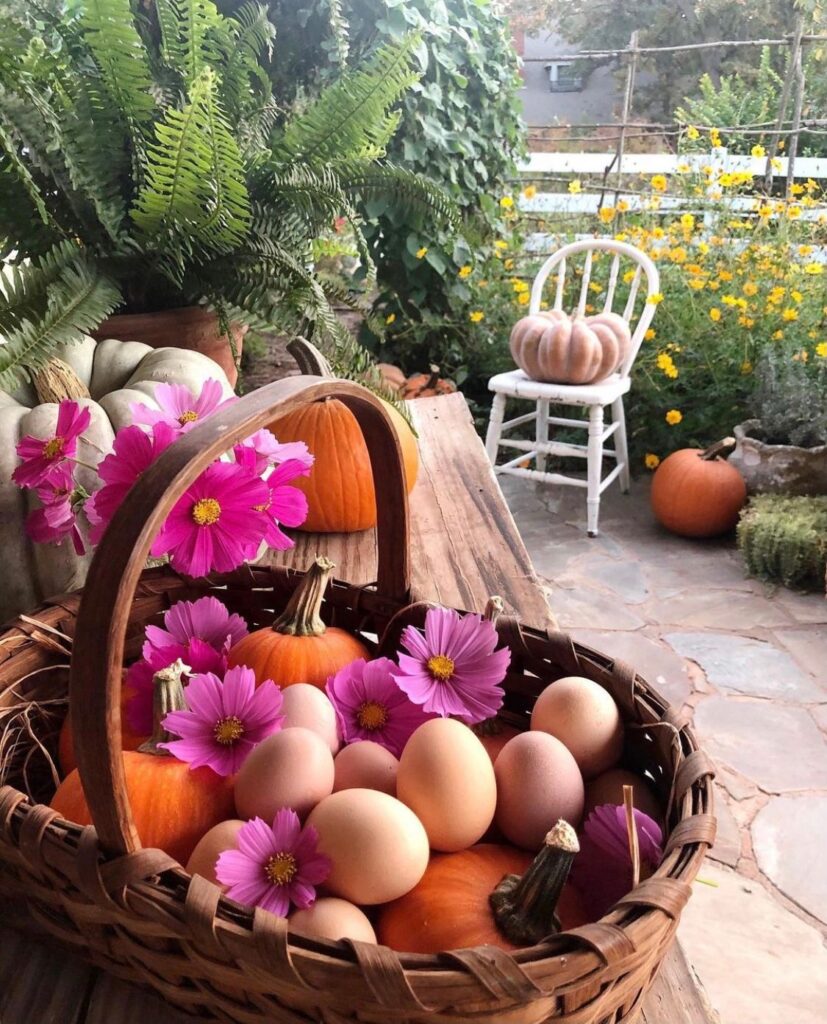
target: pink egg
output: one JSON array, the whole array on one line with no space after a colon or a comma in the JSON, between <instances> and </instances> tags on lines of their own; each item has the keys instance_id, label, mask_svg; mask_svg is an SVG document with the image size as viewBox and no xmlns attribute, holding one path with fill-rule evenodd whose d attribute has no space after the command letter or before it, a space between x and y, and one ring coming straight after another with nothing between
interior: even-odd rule
<instances>
[{"instance_id":1,"label":"pink egg","mask_svg":"<svg viewBox=\"0 0 827 1024\"><path fill-rule=\"evenodd\" d=\"M236 777L234 792L236 808L240 817L247 818L259 817L270 823L279 809L292 808L302 819L323 799L332 792L334 777L334 764L329 745L316 733L299 726L285 729L269 736L256 746L245 761Z\"/></svg>"},{"instance_id":2,"label":"pink egg","mask_svg":"<svg viewBox=\"0 0 827 1024\"><path fill-rule=\"evenodd\" d=\"M396 796L396 779L399 763L395 756L379 744L372 741L358 741L343 748L334 760L335 775L333 788L334 792L347 789L360 788L376 790Z\"/></svg>"},{"instance_id":3,"label":"pink egg","mask_svg":"<svg viewBox=\"0 0 827 1024\"><path fill-rule=\"evenodd\" d=\"M237 837L240 830L246 823L241 820L229 820L220 823L212 828L199 840L192 853L186 866L187 871L192 875L197 874L216 884L220 885L215 874L215 868L218 858L222 852L236 848Z\"/></svg>"},{"instance_id":4,"label":"pink egg","mask_svg":"<svg viewBox=\"0 0 827 1024\"><path fill-rule=\"evenodd\" d=\"M585 779L590 779L617 765L623 752L624 731L618 708L610 694L595 682L584 677L572 676L559 679L545 688L536 700L531 718L531 729L545 732L559 739L573 755Z\"/></svg>"},{"instance_id":5,"label":"pink egg","mask_svg":"<svg viewBox=\"0 0 827 1024\"><path fill-rule=\"evenodd\" d=\"M340 746L340 739L335 709L325 693L315 686L305 683L297 683L284 688L283 693L282 713L285 717L283 728L302 727L317 733L330 747L331 753L335 756Z\"/></svg>"}]
</instances>

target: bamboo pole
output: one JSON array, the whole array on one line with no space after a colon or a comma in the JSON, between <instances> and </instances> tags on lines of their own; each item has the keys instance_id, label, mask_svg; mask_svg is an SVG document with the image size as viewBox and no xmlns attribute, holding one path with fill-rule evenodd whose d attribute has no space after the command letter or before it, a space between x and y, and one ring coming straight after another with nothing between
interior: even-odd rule
<instances>
[{"instance_id":1,"label":"bamboo pole","mask_svg":"<svg viewBox=\"0 0 827 1024\"><path fill-rule=\"evenodd\" d=\"M786 184L786 196L788 200L791 196L794 182L795 166L801 126L801 117L805 85L805 79L803 53L803 48L799 39L799 44L796 55L795 64L795 102L793 114L793 124L791 132L788 153L788 162Z\"/></svg>"},{"instance_id":2,"label":"bamboo pole","mask_svg":"<svg viewBox=\"0 0 827 1024\"><path fill-rule=\"evenodd\" d=\"M636 30L631 33L629 44L630 57L628 61L620 125L615 156L613 163L616 163L616 189L614 197L614 205L617 204L622 176L622 163L625 146L626 134L631 108L635 82L637 65L637 48L639 37L638 31ZM604 195L602 191L598 207L602 206ZM611 163L607 169L607 175L611 168Z\"/></svg>"},{"instance_id":3,"label":"bamboo pole","mask_svg":"<svg viewBox=\"0 0 827 1024\"><path fill-rule=\"evenodd\" d=\"M691 51L724 47L743 47L754 46L789 45L795 34L794 32L779 39L727 40L659 47L637 47L637 55ZM630 53L630 48L609 50L587 50L538 58L523 58L523 63L535 63L557 61L569 61L577 59L603 59L620 56ZM802 34L801 42L827 41L827 34Z\"/></svg>"},{"instance_id":4,"label":"bamboo pole","mask_svg":"<svg viewBox=\"0 0 827 1024\"><path fill-rule=\"evenodd\" d=\"M790 63L784 81L775 126L776 130L780 129L785 122L793 82L795 75L795 68L797 57L800 53L802 35L803 31L803 15L800 11L796 16L795 28L790 45ZM772 162L776 158L778 150L778 135L774 133L767 155L764 178L764 188L766 192L770 192L772 185L773 171Z\"/></svg>"}]
</instances>

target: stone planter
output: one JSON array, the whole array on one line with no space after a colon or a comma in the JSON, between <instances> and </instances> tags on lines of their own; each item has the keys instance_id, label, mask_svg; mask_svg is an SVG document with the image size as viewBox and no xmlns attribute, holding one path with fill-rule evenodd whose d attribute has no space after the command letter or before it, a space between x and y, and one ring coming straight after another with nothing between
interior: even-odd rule
<instances>
[{"instance_id":1,"label":"stone planter","mask_svg":"<svg viewBox=\"0 0 827 1024\"><path fill-rule=\"evenodd\" d=\"M95 331L90 332L96 340L115 338L124 341L138 341L155 348L168 346L198 351L212 359L221 367L234 388L238 374L230 345L226 337L220 331L216 314L201 307L193 306L144 314L118 314L105 319ZM245 325L233 324L231 329L237 354L241 354L244 335L248 329Z\"/></svg>"},{"instance_id":2,"label":"stone planter","mask_svg":"<svg viewBox=\"0 0 827 1024\"><path fill-rule=\"evenodd\" d=\"M728 461L744 476L749 493L782 493L794 495L818 495L827 494L827 445L809 448L780 444L767 444L753 435L760 434L761 420L751 419L733 428L737 446Z\"/></svg>"}]
</instances>

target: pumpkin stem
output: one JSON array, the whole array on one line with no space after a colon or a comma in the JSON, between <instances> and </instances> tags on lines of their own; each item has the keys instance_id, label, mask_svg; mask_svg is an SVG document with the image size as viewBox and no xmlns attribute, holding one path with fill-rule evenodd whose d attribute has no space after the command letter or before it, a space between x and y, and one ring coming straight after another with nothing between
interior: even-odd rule
<instances>
[{"instance_id":1,"label":"pumpkin stem","mask_svg":"<svg viewBox=\"0 0 827 1024\"><path fill-rule=\"evenodd\" d=\"M705 461L710 461L720 457L725 459L736 448L736 441L734 437L726 437L710 446L698 456Z\"/></svg>"},{"instance_id":2,"label":"pumpkin stem","mask_svg":"<svg viewBox=\"0 0 827 1024\"><path fill-rule=\"evenodd\" d=\"M191 673L191 669L179 658L171 665L158 671L153 677L153 732L151 738L138 748L140 752L167 757L169 753L158 745L178 738L167 731L162 724L165 716L170 712L187 709L182 679L183 675Z\"/></svg>"},{"instance_id":3,"label":"pumpkin stem","mask_svg":"<svg viewBox=\"0 0 827 1024\"><path fill-rule=\"evenodd\" d=\"M55 357L51 357L42 368L30 371L31 379L39 401L43 403L57 403L67 399L91 398L90 392L70 365Z\"/></svg>"},{"instance_id":4,"label":"pumpkin stem","mask_svg":"<svg viewBox=\"0 0 827 1024\"><path fill-rule=\"evenodd\" d=\"M325 591L335 564L323 556L318 556L310 567L292 595L284 611L274 622L272 628L279 633L296 636L319 636L325 633L326 627L320 616L320 610Z\"/></svg>"},{"instance_id":5,"label":"pumpkin stem","mask_svg":"<svg viewBox=\"0 0 827 1024\"><path fill-rule=\"evenodd\" d=\"M520 946L537 944L547 937L560 931L561 925L556 913L556 908L574 858L580 849L575 830L561 818L545 837L544 844L532 863L523 875L506 875L490 895L489 900L497 927L508 940Z\"/></svg>"},{"instance_id":6,"label":"pumpkin stem","mask_svg":"<svg viewBox=\"0 0 827 1024\"><path fill-rule=\"evenodd\" d=\"M499 595L492 595L487 602L483 614L484 619L495 624L498 617L504 612L504 601Z\"/></svg>"},{"instance_id":7,"label":"pumpkin stem","mask_svg":"<svg viewBox=\"0 0 827 1024\"><path fill-rule=\"evenodd\" d=\"M429 368L430 376L423 390L428 389L436 389L439 379L439 375L441 371L439 366L435 364L430 364Z\"/></svg>"},{"instance_id":8,"label":"pumpkin stem","mask_svg":"<svg viewBox=\"0 0 827 1024\"><path fill-rule=\"evenodd\" d=\"M288 342L287 349L297 363L302 374L331 378L334 376L330 363L316 346L303 337L299 336Z\"/></svg>"}]
</instances>

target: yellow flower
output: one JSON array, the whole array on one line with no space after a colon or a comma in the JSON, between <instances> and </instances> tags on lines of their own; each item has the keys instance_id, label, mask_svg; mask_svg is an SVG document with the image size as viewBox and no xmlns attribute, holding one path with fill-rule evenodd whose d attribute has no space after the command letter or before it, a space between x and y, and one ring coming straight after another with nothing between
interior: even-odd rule
<instances>
[{"instance_id":1,"label":"yellow flower","mask_svg":"<svg viewBox=\"0 0 827 1024\"><path fill-rule=\"evenodd\" d=\"M391 312L385 319L386 325L390 325L394 323L396 319L396 314Z\"/></svg>"},{"instance_id":2,"label":"yellow flower","mask_svg":"<svg viewBox=\"0 0 827 1024\"><path fill-rule=\"evenodd\" d=\"M537 193L537 189L535 185L530 185L523 189L523 195L526 199L530 199L534 197Z\"/></svg>"},{"instance_id":3,"label":"yellow flower","mask_svg":"<svg viewBox=\"0 0 827 1024\"><path fill-rule=\"evenodd\" d=\"M720 174L718 181L721 186L725 188L730 187L734 184L734 179L732 174L728 172L723 172L725 173Z\"/></svg>"},{"instance_id":4,"label":"yellow flower","mask_svg":"<svg viewBox=\"0 0 827 1024\"><path fill-rule=\"evenodd\" d=\"M688 232L692 231L695 226L695 217L690 213L685 213L680 217L680 222L683 229Z\"/></svg>"},{"instance_id":5,"label":"yellow flower","mask_svg":"<svg viewBox=\"0 0 827 1024\"><path fill-rule=\"evenodd\" d=\"M720 321L722 315L720 309L716 307L714 307L709 310L709 315L710 319L714 322Z\"/></svg>"},{"instance_id":6,"label":"yellow flower","mask_svg":"<svg viewBox=\"0 0 827 1024\"><path fill-rule=\"evenodd\" d=\"M782 167L782 163L780 159L775 157L770 160L772 169L776 171L780 171Z\"/></svg>"},{"instance_id":7,"label":"yellow flower","mask_svg":"<svg viewBox=\"0 0 827 1024\"><path fill-rule=\"evenodd\" d=\"M798 183L793 183L791 186L790 191L792 195L802 195L805 191L805 186Z\"/></svg>"},{"instance_id":8,"label":"yellow flower","mask_svg":"<svg viewBox=\"0 0 827 1024\"><path fill-rule=\"evenodd\" d=\"M604 290L603 285L597 282L593 281L589 285L589 289L596 294L600 293Z\"/></svg>"},{"instance_id":9,"label":"yellow flower","mask_svg":"<svg viewBox=\"0 0 827 1024\"><path fill-rule=\"evenodd\" d=\"M568 193L575 195L581 193L582 189L581 183L579 179L575 179L570 181L568 185Z\"/></svg>"},{"instance_id":10,"label":"yellow flower","mask_svg":"<svg viewBox=\"0 0 827 1024\"><path fill-rule=\"evenodd\" d=\"M787 215L789 219L797 219L801 216L802 210L800 206L795 204L793 204L788 207L787 211Z\"/></svg>"},{"instance_id":11,"label":"yellow flower","mask_svg":"<svg viewBox=\"0 0 827 1024\"><path fill-rule=\"evenodd\" d=\"M626 200L620 199L617 203L617 211L621 213L629 211L629 204Z\"/></svg>"},{"instance_id":12,"label":"yellow flower","mask_svg":"<svg viewBox=\"0 0 827 1024\"><path fill-rule=\"evenodd\" d=\"M645 332L644 339L650 341L656 337L656 333L655 329L650 328Z\"/></svg>"},{"instance_id":13,"label":"yellow flower","mask_svg":"<svg viewBox=\"0 0 827 1024\"><path fill-rule=\"evenodd\" d=\"M795 308L787 307L782 312L782 319L787 322L794 321L798 319L798 312Z\"/></svg>"},{"instance_id":14,"label":"yellow flower","mask_svg":"<svg viewBox=\"0 0 827 1024\"><path fill-rule=\"evenodd\" d=\"M678 174L685 174L690 172L691 168L689 164L684 162L682 162L677 165L676 170Z\"/></svg>"},{"instance_id":15,"label":"yellow flower","mask_svg":"<svg viewBox=\"0 0 827 1024\"><path fill-rule=\"evenodd\" d=\"M510 210L514 205L514 201L512 197L507 195L500 198L500 205L503 209Z\"/></svg>"},{"instance_id":16,"label":"yellow flower","mask_svg":"<svg viewBox=\"0 0 827 1024\"><path fill-rule=\"evenodd\" d=\"M782 151L785 147L785 140L783 139L779 139L777 143L777 148Z\"/></svg>"},{"instance_id":17,"label":"yellow flower","mask_svg":"<svg viewBox=\"0 0 827 1024\"><path fill-rule=\"evenodd\" d=\"M708 283L708 288L713 291L717 291L720 287L720 282L716 280L710 280Z\"/></svg>"},{"instance_id":18,"label":"yellow flower","mask_svg":"<svg viewBox=\"0 0 827 1024\"><path fill-rule=\"evenodd\" d=\"M743 375L747 375L752 372L753 368L753 364L749 360L745 360L741 365L741 372Z\"/></svg>"},{"instance_id":19,"label":"yellow flower","mask_svg":"<svg viewBox=\"0 0 827 1024\"><path fill-rule=\"evenodd\" d=\"M773 333L772 338L774 340L782 340L784 336L783 330L779 329Z\"/></svg>"},{"instance_id":20,"label":"yellow flower","mask_svg":"<svg viewBox=\"0 0 827 1024\"><path fill-rule=\"evenodd\" d=\"M751 149L751 155L756 158L760 158L765 156L766 154L764 147L759 144L755 144Z\"/></svg>"},{"instance_id":21,"label":"yellow flower","mask_svg":"<svg viewBox=\"0 0 827 1024\"><path fill-rule=\"evenodd\" d=\"M647 453L645 456L645 467L650 470L655 470L660 463L660 459L655 453Z\"/></svg>"},{"instance_id":22,"label":"yellow flower","mask_svg":"<svg viewBox=\"0 0 827 1024\"><path fill-rule=\"evenodd\" d=\"M819 275L823 273L824 268L823 264L816 262L812 262L804 265L804 272L810 275Z\"/></svg>"},{"instance_id":23,"label":"yellow flower","mask_svg":"<svg viewBox=\"0 0 827 1024\"><path fill-rule=\"evenodd\" d=\"M665 419L668 425L676 425L680 423L683 418L682 414L679 410L673 409L666 412Z\"/></svg>"},{"instance_id":24,"label":"yellow flower","mask_svg":"<svg viewBox=\"0 0 827 1024\"><path fill-rule=\"evenodd\" d=\"M515 293L519 294L522 293L527 293L529 290L529 285L524 281L515 278L512 282L512 287Z\"/></svg>"},{"instance_id":25,"label":"yellow flower","mask_svg":"<svg viewBox=\"0 0 827 1024\"><path fill-rule=\"evenodd\" d=\"M809 356L809 354L806 349L803 349L793 355L791 359L794 361L807 363Z\"/></svg>"},{"instance_id":26,"label":"yellow flower","mask_svg":"<svg viewBox=\"0 0 827 1024\"><path fill-rule=\"evenodd\" d=\"M802 293L797 290L791 290L790 295L794 302L799 303L802 301L803 297Z\"/></svg>"},{"instance_id":27,"label":"yellow flower","mask_svg":"<svg viewBox=\"0 0 827 1024\"><path fill-rule=\"evenodd\" d=\"M508 249L508 242L501 239L499 239L494 241L494 247L498 250L502 251Z\"/></svg>"},{"instance_id":28,"label":"yellow flower","mask_svg":"<svg viewBox=\"0 0 827 1024\"><path fill-rule=\"evenodd\" d=\"M470 312L469 316L469 320L473 323L479 323L484 320L485 314L480 310L475 310Z\"/></svg>"},{"instance_id":29,"label":"yellow flower","mask_svg":"<svg viewBox=\"0 0 827 1024\"><path fill-rule=\"evenodd\" d=\"M513 258L509 258L503 261L503 266L506 271L512 270L514 266L514 262ZM479 283L482 284L482 282Z\"/></svg>"},{"instance_id":30,"label":"yellow flower","mask_svg":"<svg viewBox=\"0 0 827 1024\"><path fill-rule=\"evenodd\" d=\"M744 294L748 296L752 296L756 295L759 290L757 284L751 281L746 281L743 286L743 290Z\"/></svg>"},{"instance_id":31,"label":"yellow flower","mask_svg":"<svg viewBox=\"0 0 827 1024\"><path fill-rule=\"evenodd\" d=\"M657 292L652 294L647 297L647 301L649 304L656 305L660 304L663 300L664 296L661 292Z\"/></svg>"},{"instance_id":32,"label":"yellow flower","mask_svg":"<svg viewBox=\"0 0 827 1024\"><path fill-rule=\"evenodd\" d=\"M623 283L628 284L634 279L636 273L636 269L628 269L623 276Z\"/></svg>"},{"instance_id":33,"label":"yellow flower","mask_svg":"<svg viewBox=\"0 0 827 1024\"><path fill-rule=\"evenodd\" d=\"M521 305L526 305L530 300L530 295L528 291L517 294L516 301Z\"/></svg>"},{"instance_id":34,"label":"yellow flower","mask_svg":"<svg viewBox=\"0 0 827 1024\"><path fill-rule=\"evenodd\" d=\"M686 130L686 135L689 140L694 141L700 137L700 133L698 129L693 125L689 125Z\"/></svg>"},{"instance_id":35,"label":"yellow flower","mask_svg":"<svg viewBox=\"0 0 827 1024\"><path fill-rule=\"evenodd\" d=\"M472 272L472 267L469 265L463 265L458 272L458 276L460 279L464 279L470 276Z\"/></svg>"},{"instance_id":36,"label":"yellow flower","mask_svg":"<svg viewBox=\"0 0 827 1024\"><path fill-rule=\"evenodd\" d=\"M697 291L702 290L705 286L705 282L702 278L696 277L691 277L688 282L688 286L692 289Z\"/></svg>"},{"instance_id":37,"label":"yellow flower","mask_svg":"<svg viewBox=\"0 0 827 1024\"><path fill-rule=\"evenodd\" d=\"M657 174L652 177L650 181L651 187L658 192L665 192L667 187L667 179L665 175L661 174Z\"/></svg>"},{"instance_id":38,"label":"yellow flower","mask_svg":"<svg viewBox=\"0 0 827 1024\"><path fill-rule=\"evenodd\" d=\"M737 304L737 300L735 296L729 295L724 295L721 300L723 304L729 307L735 307Z\"/></svg>"},{"instance_id":39,"label":"yellow flower","mask_svg":"<svg viewBox=\"0 0 827 1024\"><path fill-rule=\"evenodd\" d=\"M713 148L719 148L722 146L722 142L721 137L717 128L713 128L710 132L710 143Z\"/></svg>"},{"instance_id":40,"label":"yellow flower","mask_svg":"<svg viewBox=\"0 0 827 1024\"><path fill-rule=\"evenodd\" d=\"M738 324L747 329L752 328L755 324L755 320L752 318L744 315L740 315L738 319Z\"/></svg>"},{"instance_id":41,"label":"yellow flower","mask_svg":"<svg viewBox=\"0 0 827 1024\"><path fill-rule=\"evenodd\" d=\"M815 346L815 352L818 357L827 359L827 342L822 342Z\"/></svg>"},{"instance_id":42,"label":"yellow flower","mask_svg":"<svg viewBox=\"0 0 827 1024\"><path fill-rule=\"evenodd\" d=\"M718 279L721 281L728 282L733 280L733 276L732 272L725 270L721 270L718 275Z\"/></svg>"},{"instance_id":43,"label":"yellow flower","mask_svg":"<svg viewBox=\"0 0 827 1024\"><path fill-rule=\"evenodd\" d=\"M415 255L417 259L421 260L425 257L428 251L428 248L424 246L417 250Z\"/></svg>"},{"instance_id":44,"label":"yellow flower","mask_svg":"<svg viewBox=\"0 0 827 1024\"><path fill-rule=\"evenodd\" d=\"M598 212L598 216L601 222L608 224L614 219L616 211L613 206L603 206Z\"/></svg>"},{"instance_id":45,"label":"yellow flower","mask_svg":"<svg viewBox=\"0 0 827 1024\"><path fill-rule=\"evenodd\" d=\"M803 244L798 246L798 250L797 251L800 256L805 257L811 255L815 248L811 245L807 245Z\"/></svg>"}]
</instances>

